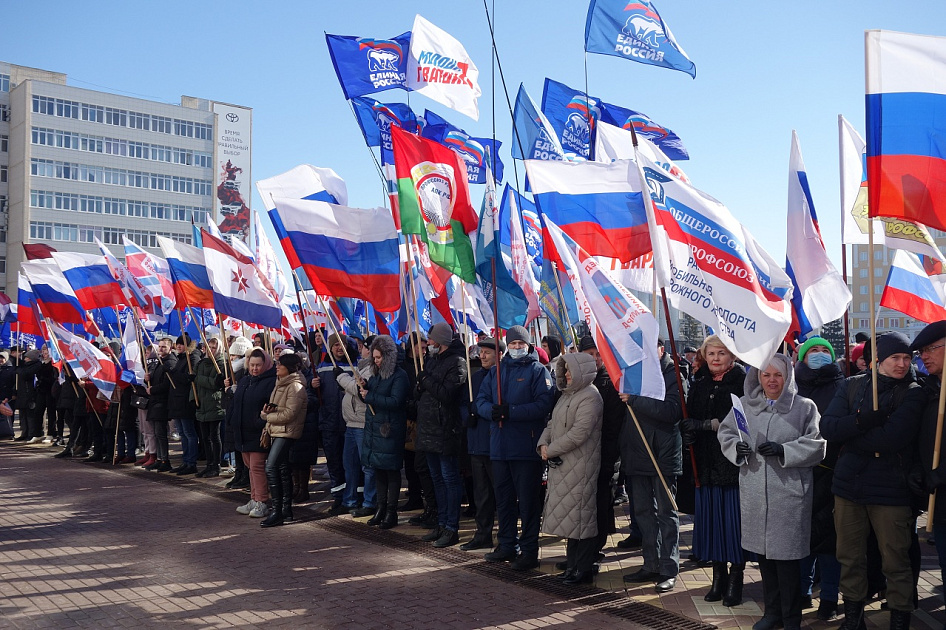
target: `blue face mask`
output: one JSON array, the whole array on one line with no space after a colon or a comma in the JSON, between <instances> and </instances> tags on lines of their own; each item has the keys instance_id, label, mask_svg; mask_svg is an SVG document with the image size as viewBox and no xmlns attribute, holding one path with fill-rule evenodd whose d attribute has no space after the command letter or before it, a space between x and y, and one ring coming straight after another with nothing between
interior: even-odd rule
<instances>
[{"instance_id":1,"label":"blue face mask","mask_svg":"<svg viewBox=\"0 0 946 630\"><path fill-rule=\"evenodd\" d=\"M522 358L526 356L528 352L528 348L519 348L515 349L509 349L508 352L509 356L513 359L517 359Z\"/></svg>"},{"instance_id":2,"label":"blue face mask","mask_svg":"<svg viewBox=\"0 0 946 630\"><path fill-rule=\"evenodd\" d=\"M809 352L804 360L810 369L817 370L833 362L830 354L818 352L815 353Z\"/></svg>"}]
</instances>

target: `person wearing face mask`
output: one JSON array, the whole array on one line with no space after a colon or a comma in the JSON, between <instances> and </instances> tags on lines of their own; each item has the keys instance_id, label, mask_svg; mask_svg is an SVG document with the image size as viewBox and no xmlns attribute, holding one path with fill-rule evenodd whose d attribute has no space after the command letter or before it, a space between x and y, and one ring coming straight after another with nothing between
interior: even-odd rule
<instances>
[{"instance_id":1,"label":"person wearing face mask","mask_svg":"<svg viewBox=\"0 0 946 630\"><path fill-rule=\"evenodd\" d=\"M489 562L511 561L514 570L529 570L539 566L538 553L539 524L541 509L541 480L544 464L536 450L538 439L545 427L554 403L554 393L551 375L540 365L529 341L530 335L523 326L514 326L507 330L506 339L508 352L498 365L488 371L476 396L475 407L480 417L491 417L490 451L499 525L498 547L483 557ZM517 521L521 518L521 535L517 537ZM501 395L497 395L497 379Z\"/></svg>"},{"instance_id":2,"label":"person wearing face mask","mask_svg":"<svg viewBox=\"0 0 946 630\"><path fill-rule=\"evenodd\" d=\"M777 353L763 370L752 367L745 378L744 393L740 400L745 411L745 424L748 434L741 429L732 409L721 424L717 436L723 453L739 470L742 543L744 549L757 554L763 584L764 616L753 625L753 630L766 630L783 627L787 630L799 630L801 626L800 559L808 555L812 498L812 468L822 461L827 445L819 431L819 414L814 402L798 396L790 358Z\"/></svg>"},{"instance_id":3,"label":"person wearing face mask","mask_svg":"<svg viewBox=\"0 0 946 630\"><path fill-rule=\"evenodd\" d=\"M883 571L887 579L887 601L891 616L890 628L904 629L909 627L914 605L914 578L910 554L915 521L912 509L913 498L907 480L915 459L916 438L927 395L918 384L911 363L912 355L908 339L902 333L888 332L878 336L876 346L878 397L876 411L872 394L871 372L848 378L838 390L822 418L822 432L827 439L841 445L833 480L834 518L837 537L836 554L841 566L840 589L844 596L844 630L865 629L864 609L868 594L867 542L871 528L878 539Z\"/></svg>"},{"instance_id":4,"label":"person wearing face mask","mask_svg":"<svg viewBox=\"0 0 946 630\"><path fill-rule=\"evenodd\" d=\"M822 620L831 620L837 617L839 597L840 566L835 556L835 534L833 517L834 499L831 489L834 469L840 449L840 443L828 441L825 459L813 471L814 484L811 539L811 554L802 561L802 573L801 592L804 608L810 606L815 572L819 569L821 577L820 601L816 617ZM834 349L827 340L817 336L808 339L798 348L798 359L794 369L800 395L813 401L823 415L844 378L841 369L835 359Z\"/></svg>"}]
</instances>

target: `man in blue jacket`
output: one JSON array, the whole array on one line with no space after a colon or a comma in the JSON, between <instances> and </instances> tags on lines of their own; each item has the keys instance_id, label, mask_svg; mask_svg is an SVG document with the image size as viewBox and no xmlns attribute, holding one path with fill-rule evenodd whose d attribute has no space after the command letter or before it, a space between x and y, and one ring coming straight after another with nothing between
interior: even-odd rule
<instances>
[{"instance_id":1,"label":"man in blue jacket","mask_svg":"<svg viewBox=\"0 0 946 630\"><path fill-rule=\"evenodd\" d=\"M492 367L484 378L476 397L476 409L480 416L491 418L490 452L499 524L497 548L484 556L487 561L495 562L512 561L512 569L527 570L538 566L538 542L541 507L541 480L544 464L536 450L538 439L545 427L554 403L554 389L550 374L539 362L526 329L521 326L513 326L506 333L508 353L497 366ZM517 538L517 517L522 521L521 535ZM497 396L497 367L501 395ZM516 554L517 543L521 553Z\"/></svg>"}]
</instances>

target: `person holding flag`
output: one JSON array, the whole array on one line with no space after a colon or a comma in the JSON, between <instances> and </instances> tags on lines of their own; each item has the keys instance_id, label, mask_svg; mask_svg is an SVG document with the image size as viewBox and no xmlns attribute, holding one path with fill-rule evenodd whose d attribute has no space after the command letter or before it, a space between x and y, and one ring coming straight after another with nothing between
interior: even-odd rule
<instances>
[{"instance_id":1,"label":"person holding flag","mask_svg":"<svg viewBox=\"0 0 946 630\"><path fill-rule=\"evenodd\" d=\"M753 630L769 630L783 626L787 630L797 630L801 628L800 559L809 555L812 500L812 469L823 460L827 443L818 430L820 415L814 402L798 395L791 360L783 354L776 354L764 369L750 368L745 380L745 394L722 421L717 434L723 453L730 462L739 467L742 548L757 554L763 583L764 617L753 625ZM748 428L747 436L736 413L743 410Z\"/></svg>"},{"instance_id":2,"label":"person holding flag","mask_svg":"<svg viewBox=\"0 0 946 630\"><path fill-rule=\"evenodd\" d=\"M207 355L196 364L194 385L196 397L201 402L196 411L195 417L206 456L206 466L196 477L219 477L222 452L221 432L220 427L225 414L223 403L223 383L225 376L225 367L222 344L218 337L210 337L207 341Z\"/></svg>"},{"instance_id":3,"label":"person holding flag","mask_svg":"<svg viewBox=\"0 0 946 630\"><path fill-rule=\"evenodd\" d=\"M176 386L168 392L168 416L175 424L181 436L182 452L182 464L171 471L179 475L197 474L198 438L196 424L196 409L199 401L195 399L196 389L193 385L196 375L194 370L201 359L200 354L190 336L185 331L176 339L176 364L167 371Z\"/></svg>"},{"instance_id":4,"label":"person holding flag","mask_svg":"<svg viewBox=\"0 0 946 630\"><path fill-rule=\"evenodd\" d=\"M156 452L154 461L143 468L159 472L170 472L172 469L169 458L168 426L169 422L168 398L172 388L185 387L186 383L172 383L170 373L177 365L177 357L171 353L171 338L164 338L158 342L156 351L158 360L153 366L146 378L149 401L147 410L149 422L153 424Z\"/></svg>"}]
</instances>

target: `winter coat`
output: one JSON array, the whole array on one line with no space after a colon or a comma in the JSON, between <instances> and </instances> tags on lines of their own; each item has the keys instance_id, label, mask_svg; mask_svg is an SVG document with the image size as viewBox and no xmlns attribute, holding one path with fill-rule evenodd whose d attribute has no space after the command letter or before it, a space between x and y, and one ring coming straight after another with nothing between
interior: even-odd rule
<instances>
[{"instance_id":1,"label":"winter coat","mask_svg":"<svg viewBox=\"0 0 946 630\"><path fill-rule=\"evenodd\" d=\"M276 383L275 368L272 367L272 362L268 359L266 363L266 370L257 376L245 375L240 381L234 394L234 399L227 420L228 425L232 426L234 446L235 450L242 452L266 452L260 445L260 438L266 423L260 416L263 407L268 401Z\"/></svg>"},{"instance_id":2,"label":"winter coat","mask_svg":"<svg viewBox=\"0 0 946 630\"><path fill-rule=\"evenodd\" d=\"M52 393L52 389L58 378L58 369L51 363L42 363L40 368L36 375L35 390L35 399L37 404L37 408L44 409L48 406Z\"/></svg>"},{"instance_id":3,"label":"winter coat","mask_svg":"<svg viewBox=\"0 0 946 630\"><path fill-rule=\"evenodd\" d=\"M199 405L196 410L195 419L201 422L222 421L225 415L223 400L223 386L225 365L223 357L214 358L206 356L196 365L194 385L196 389Z\"/></svg>"},{"instance_id":4,"label":"winter coat","mask_svg":"<svg viewBox=\"0 0 946 630\"><path fill-rule=\"evenodd\" d=\"M116 422L119 422L118 428L124 431L136 430L137 409L131 405L131 398L134 393L135 387L129 386L121 388L116 387L113 393L112 401L108 409L103 428L109 429L112 434L116 427Z\"/></svg>"},{"instance_id":5,"label":"winter coat","mask_svg":"<svg viewBox=\"0 0 946 630\"><path fill-rule=\"evenodd\" d=\"M170 418L168 410L168 399L170 391L175 388L190 388L186 382L174 381L173 388L169 379L170 373L177 366L177 357L170 353L160 361L154 363L154 369L150 372L149 379L150 388L147 412L149 421L160 421L167 422Z\"/></svg>"},{"instance_id":6,"label":"winter coat","mask_svg":"<svg viewBox=\"0 0 946 630\"><path fill-rule=\"evenodd\" d=\"M16 368L9 362L0 367L0 401L12 399L16 394Z\"/></svg>"},{"instance_id":7,"label":"winter coat","mask_svg":"<svg viewBox=\"0 0 946 630\"><path fill-rule=\"evenodd\" d=\"M365 425L365 419L366 405L359 395L359 387L358 382L352 373L344 372L337 377L338 385L346 392L342 402L342 413L347 427L363 429ZM360 361L357 366L363 380L367 381L372 376L371 359L365 358Z\"/></svg>"},{"instance_id":8,"label":"winter coat","mask_svg":"<svg viewBox=\"0 0 946 630\"><path fill-rule=\"evenodd\" d=\"M554 392L551 375L539 362L535 351L516 360L507 355L500 363L501 400L503 405L508 405L509 413L508 419L502 424L492 421L492 407L498 402L496 398L496 382L497 366L493 366L485 376L476 395L476 409L481 418L490 418L490 459L499 461L516 460L534 460L539 459L535 449L539 438L547 423L548 416L554 404Z\"/></svg>"},{"instance_id":9,"label":"winter coat","mask_svg":"<svg viewBox=\"0 0 946 630\"><path fill-rule=\"evenodd\" d=\"M721 422L732 409L732 395L743 397L746 372L742 365L736 364L718 381L714 381L708 366L704 364L696 372L691 380L687 400L687 410L690 417L699 420L708 420L715 419ZM696 432L696 440L693 445L700 486L736 486L739 482L739 469L728 460L722 453L716 431L710 430L701 430Z\"/></svg>"},{"instance_id":10,"label":"winter coat","mask_svg":"<svg viewBox=\"0 0 946 630\"><path fill-rule=\"evenodd\" d=\"M16 377L17 381L16 388L16 409L33 409L35 406L37 393L36 390L35 377L43 369L43 364L40 360L30 361L21 360L16 368Z\"/></svg>"},{"instance_id":11,"label":"winter coat","mask_svg":"<svg viewBox=\"0 0 946 630\"><path fill-rule=\"evenodd\" d=\"M313 377L312 368L306 367L300 371L306 388L307 404L302 434L291 447L289 461L292 466L308 467L316 463L318 456L318 419L319 403L317 395L313 396L313 392L310 384Z\"/></svg>"},{"instance_id":12,"label":"winter coat","mask_svg":"<svg viewBox=\"0 0 946 630\"><path fill-rule=\"evenodd\" d=\"M603 365L597 372L593 384L597 389L603 400L601 451L601 474L605 474L610 478L613 474L615 464L620 457L620 437L628 418L627 405L622 401L607 372Z\"/></svg>"},{"instance_id":13,"label":"winter coat","mask_svg":"<svg viewBox=\"0 0 946 630\"><path fill-rule=\"evenodd\" d=\"M57 402L57 409L67 409L72 410L79 394L78 389L78 380L74 377L71 369L64 369L64 380L60 389L59 396ZM0 393L0 401L4 398ZM67 364L64 363L64 368ZM0 376L1 381L3 376Z\"/></svg>"},{"instance_id":14,"label":"winter coat","mask_svg":"<svg viewBox=\"0 0 946 630\"><path fill-rule=\"evenodd\" d=\"M490 432L491 426L490 417L484 417L477 413L475 423L471 426L469 418L466 419L467 435L467 450L469 455L484 456L489 456L490 452ZM475 371L471 377L471 382L473 394L473 400L475 400L487 373L487 370L480 369ZM468 408L475 408L475 405L468 405Z\"/></svg>"},{"instance_id":15,"label":"winter coat","mask_svg":"<svg viewBox=\"0 0 946 630\"><path fill-rule=\"evenodd\" d=\"M231 386L223 390L222 401L222 405L224 409L223 436L223 452L229 452L235 450L234 445L234 437L233 428L229 422L230 413L233 403L234 395L237 385L247 373L245 366L245 358L241 358L236 360L231 360L231 365L233 369L233 374L231 377Z\"/></svg>"},{"instance_id":16,"label":"winter coat","mask_svg":"<svg viewBox=\"0 0 946 630\"><path fill-rule=\"evenodd\" d=\"M425 364L425 368L417 377L416 391L420 393L417 402L417 436L414 447L420 451L452 456L459 455L461 451L463 427L460 415L461 402L468 396L467 387L468 372L465 360L465 349L462 339L456 338L437 354L431 355Z\"/></svg>"},{"instance_id":17,"label":"winter coat","mask_svg":"<svg viewBox=\"0 0 946 630\"><path fill-rule=\"evenodd\" d=\"M400 470L403 461L404 445L406 434L406 419L405 406L410 390L409 380L406 372L397 366L397 349L390 337L384 335L376 338L375 343L381 351L383 357L380 369L372 364L372 374L366 385L367 393L365 397L367 408L361 456L362 465L381 470Z\"/></svg>"},{"instance_id":18,"label":"winter coat","mask_svg":"<svg viewBox=\"0 0 946 630\"><path fill-rule=\"evenodd\" d=\"M556 403L549 422L539 438L537 452L541 452L541 447L546 446L549 460L559 457L562 463L557 466L549 464L548 483L542 522L542 531L549 534L574 539L594 538L598 534L596 495L601 456L601 431L603 408L603 399L593 384L597 372L594 358L584 353L571 353L559 357L555 362L556 385L562 394ZM566 383L565 374L566 365L572 377L571 383Z\"/></svg>"},{"instance_id":19,"label":"winter coat","mask_svg":"<svg viewBox=\"0 0 946 630\"><path fill-rule=\"evenodd\" d=\"M664 353L660 363L665 383L665 396L662 401L642 396L631 396L629 402L664 477L677 477L682 475L682 440L679 428L682 413L679 390L673 363L669 353ZM656 476L656 471L632 419L628 417L621 436L622 461L626 476Z\"/></svg>"},{"instance_id":20,"label":"winter coat","mask_svg":"<svg viewBox=\"0 0 946 630\"><path fill-rule=\"evenodd\" d=\"M834 495L832 491L834 469L841 449L841 443L829 440L825 458L813 471L813 486L811 548L811 553L829 554L834 555L836 548L836 533L834 525ZM844 379L840 366L834 362L816 370L810 369L803 361L795 364L795 376L800 396L811 399L816 405L824 420L823 416Z\"/></svg>"},{"instance_id":21,"label":"winter coat","mask_svg":"<svg viewBox=\"0 0 946 630\"><path fill-rule=\"evenodd\" d=\"M822 422L823 435L830 441L841 443L841 449L835 469L832 490L835 495L856 503L868 505L912 505L912 496L906 479L915 459L915 442L927 396L916 381L912 370L902 379L896 380L882 375L878 375L878 393L880 409L888 410L889 416L883 425L862 432L857 422L858 409L872 409L871 373L867 373L849 378L840 387L825 413Z\"/></svg>"},{"instance_id":22,"label":"winter coat","mask_svg":"<svg viewBox=\"0 0 946 630\"><path fill-rule=\"evenodd\" d=\"M809 556L813 482L812 468L820 463L825 455L826 443L819 433L819 414L814 402L798 396L791 361L783 355L777 353L771 360L785 376L784 388L773 405L767 401L759 379L759 369L752 367L745 378L745 395L740 399L745 410L749 431L746 441L753 450L747 457L737 455L736 446L742 439L732 410L721 424L717 435L724 455L740 469L739 482L743 549L764 555L771 560L796 560ZM780 457L765 457L756 452L758 445L771 441L782 445L785 453Z\"/></svg>"},{"instance_id":23,"label":"winter coat","mask_svg":"<svg viewBox=\"0 0 946 630\"><path fill-rule=\"evenodd\" d=\"M265 429L273 439L278 438L297 439L301 437L305 421L307 398L303 378L299 371L278 379L268 402L276 405L276 411L268 413L262 413L261 417L266 421Z\"/></svg>"},{"instance_id":24,"label":"winter coat","mask_svg":"<svg viewBox=\"0 0 946 630\"><path fill-rule=\"evenodd\" d=\"M317 374L321 380L319 389L320 397L318 430L328 432L335 431L344 433L345 424L342 412L342 402L345 393L333 374L335 367L328 359L326 354L326 360L317 368ZM351 375L352 369L344 359L337 365Z\"/></svg>"},{"instance_id":25,"label":"winter coat","mask_svg":"<svg viewBox=\"0 0 946 630\"><path fill-rule=\"evenodd\" d=\"M936 431L939 394L941 386L941 376L928 375L921 378L921 384L927 396L925 405L922 415L917 443L917 453L923 476L927 477L932 469L933 453ZM933 522L938 525L946 523L946 495L940 486L937 492L937 500L934 507ZM946 477L946 460L942 456L937 471L942 477ZM928 506L928 497L924 494L922 498L924 503Z\"/></svg>"},{"instance_id":26,"label":"winter coat","mask_svg":"<svg viewBox=\"0 0 946 630\"><path fill-rule=\"evenodd\" d=\"M196 406L191 385L194 379L194 371L201 359L200 353L195 350L189 354L190 367L188 364L188 357L183 355L177 356L177 361L174 366L169 372L176 386L168 392L168 419L178 420L176 419L192 420L196 419Z\"/></svg>"}]
</instances>

